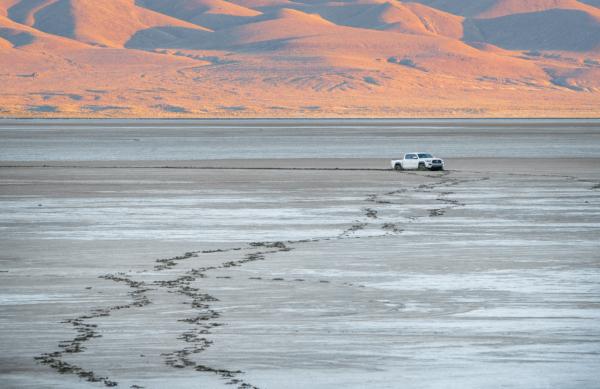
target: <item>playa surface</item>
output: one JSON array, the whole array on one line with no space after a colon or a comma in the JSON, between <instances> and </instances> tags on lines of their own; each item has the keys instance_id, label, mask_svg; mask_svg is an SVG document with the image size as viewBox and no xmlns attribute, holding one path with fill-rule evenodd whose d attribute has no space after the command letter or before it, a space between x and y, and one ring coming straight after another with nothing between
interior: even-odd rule
<instances>
[{"instance_id":1,"label":"playa surface","mask_svg":"<svg viewBox=\"0 0 600 389\"><path fill-rule=\"evenodd\" d=\"M230 133L210 123L175 126L169 131L144 127L115 130L124 123L82 122L91 128L74 128L41 121L32 123L8 121L0 124L0 338L0 380L5 388L65 388L116 386L126 388L227 388L365 388L481 388L588 388L597 386L597 369L600 364L600 127L597 122L445 122L432 129L429 123L362 122L374 136L355 130L347 121L330 126L315 121L307 131L273 122ZM415 148L426 148L446 158L447 172L395 172L388 169L388 159ZM199 148L197 159L183 145L183 138ZM228 122L231 127L245 127L246 122ZM486 156L482 150L501 150Z\"/></svg>"}]
</instances>

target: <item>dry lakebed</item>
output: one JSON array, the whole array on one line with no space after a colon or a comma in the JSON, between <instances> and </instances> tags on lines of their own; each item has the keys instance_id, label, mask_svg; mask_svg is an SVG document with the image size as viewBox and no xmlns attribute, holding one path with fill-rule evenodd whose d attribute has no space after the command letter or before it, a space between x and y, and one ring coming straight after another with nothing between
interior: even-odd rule
<instances>
[{"instance_id":1,"label":"dry lakebed","mask_svg":"<svg viewBox=\"0 0 600 389\"><path fill-rule=\"evenodd\" d=\"M0 126L0 386L4 388L529 388L599 388L600 352L600 122L592 120L536 121L485 120L473 121L305 121L46 121L2 120ZM446 159L447 171L391 171L387 160L418 148L433 152Z\"/></svg>"}]
</instances>

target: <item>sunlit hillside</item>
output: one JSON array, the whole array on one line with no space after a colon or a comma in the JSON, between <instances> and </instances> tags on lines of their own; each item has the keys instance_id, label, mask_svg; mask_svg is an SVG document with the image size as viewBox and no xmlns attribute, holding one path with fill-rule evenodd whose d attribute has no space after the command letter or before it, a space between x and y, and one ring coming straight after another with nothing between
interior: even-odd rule
<instances>
[{"instance_id":1,"label":"sunlit hillside","mask_svg":"<svg viewBox=\"0 0 600 389\"><path fill-rule=\"evenodd\" d=\"M0 116L21 117L336 117L364 117L579 116L600 117L600 1L594 0L422 0L413 2L372 0L327 1L253 0L1 0L0 13Z\"/></svg>"}]
</instances>

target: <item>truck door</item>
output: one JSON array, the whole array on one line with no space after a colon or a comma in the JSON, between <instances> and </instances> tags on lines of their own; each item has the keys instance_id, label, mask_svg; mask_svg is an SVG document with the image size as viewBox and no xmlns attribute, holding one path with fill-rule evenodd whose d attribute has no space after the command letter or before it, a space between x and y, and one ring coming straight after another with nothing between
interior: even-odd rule
<instances>
[{"instance_id":1,"label":"truck door","mask_svg":"<svg viewBox=\"0 0 600 389\"><path fill-rule=\"evenodd\" d=\"M417 169L419 160L417 155L415 154L407 154L404 156L403 167L405 169Z\"/></svg>"}]
</instances>

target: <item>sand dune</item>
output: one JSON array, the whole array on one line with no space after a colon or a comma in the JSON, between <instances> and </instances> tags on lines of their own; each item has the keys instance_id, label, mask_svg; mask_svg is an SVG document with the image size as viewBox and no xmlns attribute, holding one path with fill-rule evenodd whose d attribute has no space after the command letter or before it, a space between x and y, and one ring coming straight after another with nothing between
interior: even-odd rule
<instances>
[{"instance_id":1,"label":"sand dune","mask_svg":"<svg viewBox=\"0 0 600 389\"><path fill-rule=\"evenodd\" d=\"M474 116L503 115L600 116L600 12L598 0L419 0L407 2L396 0L299 1L283 0L4 0L0 5L0 82L3 86L0 96L3 114L45 116Z\"/></svg>"}]
</instances>

